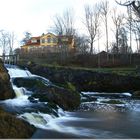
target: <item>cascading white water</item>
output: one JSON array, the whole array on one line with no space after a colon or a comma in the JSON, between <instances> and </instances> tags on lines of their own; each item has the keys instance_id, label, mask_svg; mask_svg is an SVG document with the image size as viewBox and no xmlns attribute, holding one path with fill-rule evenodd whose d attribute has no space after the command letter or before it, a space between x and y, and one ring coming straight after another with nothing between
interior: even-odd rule
<instances>
[{"instance_id":1,"label":"cascading white water","mask_svg":"<svg viewBox=\"0 0 140 140\"><path fill-rule=\"evenodd\" d=\"M12 99L5 100L4 103L8 106L12 106L14 108L21 107L25 108L27 107L29 108L35 104L33 103L31 103L28 99L28 95L32 94L32 92L31 91L27 91L27 89L23 87L17 87L17 86L13 84L13 80L11 80L11 82L14 92L15 90L16 98ZM37 127L37 128L46 129L47 127L47 123L51 120L57 117L51 114L47 114L37 111L39 112L25 112L21 114L20 113L17 117L21 118L27 121L31 124ZM31 74L27 69L25 70L19 68L19 67L12 65L6 65L6 67L10 76L11 79L19 78L24 77L34 77L39 79L45 82L43 83L46 84L50 81L47 79L43 78L43 77ZM58 110L58 115L59 117L64 116L65 113L64 112L60 107Z\"/></svg>"},{"instance_id":2,"label":"cascading white water","mask_svg":"<svg viewBox=\"0 0 140 140\"><path fill-rule=\"evenodd\" d=\"M20 69L19 67L12 65L6 65L6 67L10 76L11 80L12 78L23 77L29 77L33 75L29 72L31 71ZM24 87L20 87L20 88L16 86L12 83L13 91L14 89L17 98L22 96L25 95L26 91L27 92L25 88Z\"/></svg>"},{"instance_id":3,"label":"cascading white water","mask_svg":"<svg viewBox=\"0 0 140 140\"><path fill-rule=\"evenodd\" d=\"M22 96L25 95L25 88L21 88L23 87L19 88L15 86L13 86L13 89L15 93L17 98Z\"/></svg>"},{"instance_id":4,"label":"cascading white water","mask_svg":"<svg viewBox=\"0 0 140 140\"><path fill-rule=\"evenodd\" d=\"M60 123L58 124L57 124L61 119L61 118L65 119L69 118L70 120L73 119L69 116L67 116L66 112L65 112L60 108L59 107L58 112L59 119L55 116L51 114L47 114L40 112L26 112L19 115L18 116L18 117L23 119L27 121L31 124L37 127L37 128L46 129L55 129L56 131L63 132L65 128L66 129L67 129L66 133L71 133L80 135L80 134L80 130L72 128L73 127L67 127L63 128L61 124L61 127L59 127ZM30 91L27 91L24 87L20 87L20 88L16 86L12 83L12 85L16 95L16 99L9 100L8 99L6 103L16 107L16 106L20 106L24 105L25 106L26 104L30 104L27 94L26 96L25 94ZM34 76L27 70L23 70L16 67L11 67L13 68L8 67L8 72L11 78L24 77L30 77ZM44 79L46 78L41 77L42 79L46 80L48 79ZM85 135L85 133L82 133L81 135ZM75 118L76 120L78 119L76 118ZM57 121L54 121L55 120Z\"/></svg>"},{"instance_id":5,"label":"cascading white water","mask_svg":"<svg viewBox=\"0 0 140 140\"><path fill-rule=\"evenodd\" d=\"M7 68L9 74L11 78L18 77L29 77L33 75L29 72L31 71L25 70L23 70L17 67L8 68L10 67Z\"/></svg>"}]
</instances>

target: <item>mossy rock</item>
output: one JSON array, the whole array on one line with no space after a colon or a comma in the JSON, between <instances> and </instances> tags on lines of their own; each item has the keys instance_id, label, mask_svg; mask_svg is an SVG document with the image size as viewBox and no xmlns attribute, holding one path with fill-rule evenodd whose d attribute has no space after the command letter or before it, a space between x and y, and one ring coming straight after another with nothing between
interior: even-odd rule
<instances>
[{"instance_id":1,"label":"mossy rock","mask_svg":"<svg viewBox=\"0 0 140 140\"><path fill-rule=\"evenodd\" d=\"M0 138L5 138L9 139L10 138L15 139L19 138L17 139L22 138L31 138L31 137L35 131L36 129L36 128L23 120L20 119L15 117L16 116L10 115L12 114L7 113L0 108Z\"/></svg>"},{"instance_id":2,"label":"mossy rock","mask_svg":"<svg viewBox=\"0 0 140 140\"><path fill-rule=\"evenodd\" d=\"M78 108L80 104L80 94L76 91L72 85L73 84L69 84L69 87L72 89L68 89L56 86L48 82L44 83L43 79L35 77L29 77L25 78L24 77L20 78L17 78L13 79L13 83L18 87L23 87L27 89L28 91L32 91L33 93L29 98L30 101L33 102L38 102L34 100L37 98L40 102L48 102L53 103L58 105L62 108L66 110L72 110Z\"/></svg>"},{"instance_id":3,"label":"mossy rock","mask_svg":"<svg viewBox=\"0 0 140 140\"><path fill-rule=\"evenodd\" d=\"M72 110L77 108L78 106L79 108L80 102L80 95L79 93L75 91L75 92L64 88L58 87L53 85L51 86L46 86L45 91L44 89L39 92L35 93L31 95L32 98L36 98L39 99L40 102L46 102L53 103L58 105L65 110Z\"/></svg>"},{"instance_id":4,"label":"mossy rock","mask_svg":"<svg viewBox=\"0 0 140 140\"><path fill-rule=\"evenodd\" d=\"M110 100L108 101L101 101L102 103L113 104L124 104L124 102L117 100Z\"/></svg>"},{"instance_id":5,"label":"mossy rock","mask_svg":"<svg viewBox=\"0 0 140 140\"><path fill-rule=\"evenodd\" d=\"M70 82L67 82L67 88L71 90L72 91L76 91L76 87Z\"/></svg>"},{"instance_id":6,"label":"mossy rock","mask_svg":"<svg viewBox=\"0 0 140 140\"><path fill-rule=\"evenodd\" d=\"M32 89L31 90L39 88L40 89L47 87L46 86L41 80L37 79L35 78L37 77L33 77L27 78L29 77L25 78L24 78L20 77L22 78L17 78L13 79L13 83L18 87L24 87L28 89Z\"/></svg>"},{"instance_id":7,"label":"mossy rock","mask_svg":"<svg viewBox=\"0 0 140 140\"><path fill-rule=\"evenodd\" d=\"M10 77L7 70L4 66L4 65L0 60L0 100L10 99L15 97L15 94L12 88L10 81Z\"/></svg>"},{"instance_id":8,"label":"mossy rock","mask_svg":"<svg viewBox=\"0 0 140 140\"><path fill-rule=\"evenodd\" d=\"M98 98L87 95L85 95L81 93L82 98L81 96L81 102L88 102L97 101L97 99Z\"/></svg>"},{"instance_id":9,"label":"mossy rock","mask_svg":"<svg viewBox=\"0 0 140 140\"><path fill-rule=\"evenodd\" d=\"M134 93L133 91L132 97L140 97L140 91L135 91Z\"/></svg>"}]
</instances>

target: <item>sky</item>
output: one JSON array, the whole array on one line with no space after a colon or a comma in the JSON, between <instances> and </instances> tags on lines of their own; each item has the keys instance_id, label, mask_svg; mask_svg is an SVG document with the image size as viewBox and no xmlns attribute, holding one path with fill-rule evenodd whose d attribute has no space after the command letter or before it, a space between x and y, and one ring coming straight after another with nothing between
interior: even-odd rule
<instances>
[{"instance_id":1,"label":"sky","mask_svg":"<svg viewBox=\"0 0 140 140\"><path fill-rule=\"evenodd\" d=\"M76 25L76 29L80 31L81 33L85 32L85 28L82 23L83 16L84 12L84 5L87 4L93 5L95 2L99 2L96 0L0 0L0 30L3 29L3 30L12 31L16 33L18 43L25 36L22 34L26 31L29 31L34 36L39 36L43 33L46 33L50 31L50 27L52 27L53 23L53 19L56 14L57 14L61 15L64 11L65 10L69 8L73 9L74 13L75 13ZM116 6L117 5L114 0L109 0L110 4L114 6ZM20 45L19 43L14 47L19 47Z\"/></svg>"}]
</instances>

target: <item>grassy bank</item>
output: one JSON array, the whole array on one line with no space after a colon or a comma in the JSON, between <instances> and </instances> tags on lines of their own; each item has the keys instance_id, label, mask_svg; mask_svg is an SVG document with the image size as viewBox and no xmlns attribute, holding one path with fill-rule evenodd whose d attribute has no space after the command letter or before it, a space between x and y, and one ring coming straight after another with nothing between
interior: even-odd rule
<instances>
[{"instance_id":1,"label":"grassy bank","mask_svg":"<svg viewBox=\"0 0 140 140\"><path fill-rule=\"evenodd\" d=\"M74 91L75 89L78 91L88 91L107 92L133 92L139 90L139 84L140 82L138 66L137 68L133 67L105 68L89 68L73 66L63 66L51 64L37 64L32 62L28 62L25 66L31 71L31 73L42 76L48 79L57 85L63 86Z\"/></svg>"},{"instance_id":2,"label":"grassy bank","mask_svg":"<svg viewBox=\"0 0 140 140\"><path fill-rule=\"evenodd\" d=\"M89 68L74 66L64 66L52 64L43 64L41 65L50 67L61 68L67 68L79 70L86 70L98 72L109 73L114 73L115 74L127 76L127 75L132 76L139 76L139 72L138 72L136 67L123 67L109 68Z\"/></svg>"},{"instance_id":3,"label":"grassy bank","mask_svg":"<svg viewBox=\"0 0 140 140\"><path fill-rule=\"evenodd\" d=\"M74 65L66 65L68 66L64 65L59 65L56 63L50 64L43 62L38 61L36 62L35 60L35 63L40 65L49 67L53 67L57 69L58 68L64 68L80 70L85 70L98 72L109 73L113 73L115 74L127 76L127 75L130 76L138 76L140 75L140 71L137 71L139 70L135 67L137 66L122 67L105 68L103 68L99 67L101 68L93 67L94 68L88 67L82 67ZM28 61L28 62L24 60L20 60L19 64L26 63L26 64L31 62L32 61Z\"/></svg>"}]
</instances>

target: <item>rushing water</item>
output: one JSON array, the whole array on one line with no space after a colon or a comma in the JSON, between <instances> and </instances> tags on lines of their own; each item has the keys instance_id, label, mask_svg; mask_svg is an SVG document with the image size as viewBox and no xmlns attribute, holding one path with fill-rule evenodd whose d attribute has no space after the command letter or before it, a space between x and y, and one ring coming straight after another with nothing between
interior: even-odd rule
<instances>
[{"instance_id":1,"label":"rushing water","mask_svg":"<svg viewBox=\"0 0 140 140\"><path fill-rule=\"evenodd\" d=\"M46 113L45 111L48 104L39 102L35 103L31 103L28 99L28 94L32 94L23 87L18 88L12 83L16 94L16 98L3 101L0 102L0 105L4 107L8 111L15 114L16 113L18 117L24 119L38 128L32 137L33 138L140 138L140 132L139 134L140 126L140 100L133 99L130 93L122 93L124 94L116 93L112 94L92 92L82 92L83 95L80 100L84 100L87 96L98 100L83 101L80 106L78 110L71 112L67 112L58 107L57 110L52 109L50 113ZM28 70L24 70L14 66L10 66L6 65L8 70L11 78L22 77L32 77L41 78L48 82L49 80L39 76L32 75ZM53 115L55 111L59 116ZM114 102L116 103L111 103Z\"/></svg>"}]
</instances>

